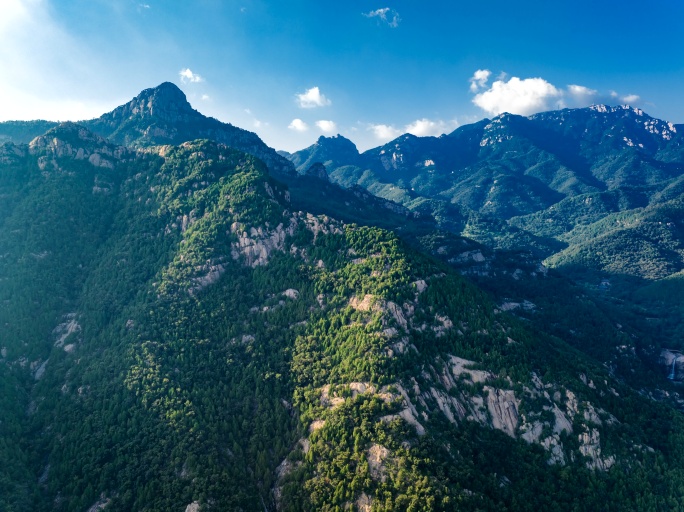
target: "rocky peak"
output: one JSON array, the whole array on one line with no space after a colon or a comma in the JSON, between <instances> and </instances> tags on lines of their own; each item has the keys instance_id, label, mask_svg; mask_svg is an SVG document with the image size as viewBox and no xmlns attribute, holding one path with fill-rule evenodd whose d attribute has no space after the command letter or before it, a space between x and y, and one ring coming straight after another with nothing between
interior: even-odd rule
<instances>
[{"instance_id":1,"label":"rocky peak","mask_svg":"<svg viewBox=\"0 0 684 512\"><path fill-rule=\"evenodd\" d=\"M358 150L355 144L350 140L346 138L339 134L331 137L320 136L315 144L322 147L333 148L338 151L344 151L358 154Z\"/></svg>"},{"instance_id":2,"label":"rocky peak","mask_svg":"<svg viewBox=\"0 0 684 512\"><path fill-rule=\"evenodd\" d=\"M287 156L301 174L307 172L309 168L318 162L322 162L329 168L334 169L342 165L355 165L359 157L359 153L355 144L350 140L338 134L333 137L328 137L322 136L318 138L317 142L307 148Z\"/></svg>"},{"instance_id":3,"label":"rocky peak","mask_svg":"<svg viewBox=\"0 0 684 512\"><path fill-rule=\"evenodd\" d=\"M128 103L121 106L103 117L107 116L117 120L132 118L153 118L165 121L173 121L184 120L201 115L192 108L183 92L175 85L169 82L165 82L154 88L146 89Z\"/></svg>"}]
</instances>

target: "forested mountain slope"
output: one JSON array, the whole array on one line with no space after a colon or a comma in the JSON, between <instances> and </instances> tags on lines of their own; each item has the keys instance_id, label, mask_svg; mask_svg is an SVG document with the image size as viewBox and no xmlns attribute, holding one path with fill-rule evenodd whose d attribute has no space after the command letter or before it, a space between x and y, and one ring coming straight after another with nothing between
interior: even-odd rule
<instances>
[{"instance_id":1,"label":"forested mountain slope","mask_svg":"<svg viewBox=\"0 0 684 512\"><path fill-rule=\"evenodd\" d=\"M128 148L68 122L25 144L0 145L0 295L0 387L3 391L0 430L0 507L7 510L462 510L668 510L682 507L681 476L684 423L676 408L678 388L639 363L639 352L658 349L638 326L614 323L621 313L610 310L526 253L505 253L436 229L429 216L374 197L361 188L340 189L315 168L301 177L271 169L257 157L208 138L155 146L153 139L130 139ZM154 133L140 123L125 132L131 117L122 115L112 133ZM161 110L176 112L186 109L173 93ZM641 201L617 195L608 201Z\"/></svg>"}]
</instances>

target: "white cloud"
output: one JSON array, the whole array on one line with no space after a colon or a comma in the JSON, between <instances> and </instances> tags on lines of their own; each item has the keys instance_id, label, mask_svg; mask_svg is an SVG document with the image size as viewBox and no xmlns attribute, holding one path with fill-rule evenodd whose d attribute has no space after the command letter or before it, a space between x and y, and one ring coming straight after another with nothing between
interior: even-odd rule
<instances>
[{"instance_id":1,"label":"white cloud","mask_svg":"<svg viewBox=\"0 0 684 512\"><path fill-rule=\"evenodd\" d=\"M598 96L598 91L584 86L578 85L568 85L567 90L571 98L572 98L577 102L583 104L591 103Z\"/></svg>"},{"instance_id":2,"label":"white cloud","mask_svg":"<svg viewBox=\"0 0 684 512\"><path fill-rule=\"evenodd\" d=\"M470 82L470 92L476 93L480 89L486 87L488 81L491 74L491 70L482 69L478 69L469 80ZM502 77L500 76L499 80L505 80L505 76Z\"/></svg>"},{"instance_id":3,"label":"white cloud","mask_svg":"<svg viewBox=\"0 0 684 512\"><path fill-rule=\"evenodd\" d=\"M629 94L622 96L614 90L609 91L609 95L612 100L617 100L625 104L632 104L640 102L641 98L638 94Z\"/></svg>"},{"instance_id":4,"label":"white cloud","mask_svg":"<svg viewBox=\"0 0 684 512\"><path fill-rule=\"evenodd\" d=\"M633 104L641 100L640 96L633 94L622 96L614 90L609 90L607 94L585 86L572 83L565 88L559 88L542 78L524 78L512 77L508 79L504 72L487 90L479 92L481 88L486 87L490 74L489 70L480 69L469 79L471 92L476 93L472 101L489 114L496 115L505 112L522 115L529 115L542 111L569 107L580 108L599 103L613 103L618 100L624 103Z\"/></svg>"},{"instance_id":5,"label":"white cloud","mask_svg":"<svg viewBox=\"0 0 684 512\"><path fill-rule=\"evenodd\" d=\"M210 100L211 99L209 95L208 94L204 94L201 96L201 100L206 101Z\"/></svg>"},{"instance_id":6,"label":"white cloud","mask_svg":"<svg viewBox=\"0 0 684 512\"><path fill-rule=\"evenodd\" d=\"M307 90L303 93L296 95L298 104L302 108L313 108L327 106L331 105L333 103L321 93L319 87L315 86Z\"/></svg>"},{"instance_id":7,"label":"white cloud","mask_svg":"<svg viewBox=\"0 0 684 512\"><path fill-rule=\"evenodd\" d=\"M640 96L635 94L630 94L623 97L622 96L622 101L627 104L632 104L637 102L640 100Z\"/></svg>"},{"instance_id":8,"label":"white cloud","mask_svg":"<svg viewBox=\"0 0 684 512\"><path fill-rule=\"evenodd\" d=\"M204 82L204 78L199 75L194 73L188 68L183 68L179 73L180 78L182 83L195 83Z\"/></svg>"},{"instance_id":9,"label":"white cloud","mask_svg":"<svg viewBox=\"0 0 684 512\"><path fill-rule=\"evenodd\" d=\"M292 121L288 127L291 131L292 130L299 132L304 132L308 130L309 128L307 124L303 121L302 120L297 118Z\"/></svg>"},{"instance_id":10,"label":"white cloud","mask_svg":"<svg viewBox=\"0 0 684 512\"><path fill-rule=\"evenodd\" d=\"M381 142L387 142L396 138L405 133L409 133L419 137L432 136L438 136L456 129L459 125L457 120L444 121L442 120L432 120L425 118L414 121L404 126L403 129L391 125L383 124L373 124L367 125L367 129L372 132L376 139Z\"/></svg>"},{"instance_id":11,"label":"white cloud","mask_svg":"<svg viewBox=\"0 0 684 512\"><path fill-rule=\"evenodd\" d=\"M489 89L478 94L473 99L473 103L492 115L496 115L505 112L522 115L529 115L538 112L552 109L562 105L563 91L557 88L542 78L531 78L521 79L517 77L512 77L508 81L500 80L494 81Z\"/></svg>"},{"instance_id":12,"label":"white cloud","mask_svg":"<svg viewBox=\"0 0 684 512\"><path fill-rule=\"evenodd\" d=\"M451 132L459 126L459 123L455 120L450 121L436 120L436 121L425 118L414 121L405 127L405 132L418 136L438 136L447 132Z\"/></svg>"},{"instance_id":13,"label":"white cloud","mask_svg":"<svg viewBox=\"0 0 684 512\"><path fill-rule=\"evenodd\" d=\"M397 28L401 19L399 16L398 12L388 7L385 7L371 11L367 13L361 13L366 17L371 18L376 17L380 20L385 23L392 28Z\"/></svg>"},{"instance_id":14,"label":"white cloud","mask_svg":"<svg viewBox=\"0 0 684 512\"><path fill-rule=\"evenodd\" d=\"M389 141L397 137L403 133L399 130L392 126L383 124L377 124L375 125L369 125L368 128L374 135L376 139L380 141L385 142Z\"/></svg>"},{"instance_id":15,"label":"white cloud","mask_svg":"<svg viewBox=\"0 0 684 512\"><path fill-rule=\"evenodd\" d=\"M335 122L330 120L320 120L315 123L318 128L322 131L326 133L332 133L336 131L337 130L337 126Z\"/></svg>"}]
</instances>

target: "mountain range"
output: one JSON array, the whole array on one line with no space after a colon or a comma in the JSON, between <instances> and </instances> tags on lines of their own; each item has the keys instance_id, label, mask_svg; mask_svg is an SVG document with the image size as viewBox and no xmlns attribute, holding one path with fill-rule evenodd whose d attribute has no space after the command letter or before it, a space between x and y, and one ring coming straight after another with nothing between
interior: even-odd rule
<instances>
[{"instance_id":1,"label":"mountain range","mask_svg":"<svg viewBox=\"0 0 684 512\"><path fill-rule=\"evenodd\" d=\"M548 265L591 275L583 277L594 281L613 276L651 280L661 279L680 272L684 267L681 225L684 163L684 126L653 119L638 108L598 106L582 109L567 109L525 117L505 114L462 127L443 137L418 137L408 134L360 155L347 139L321 137L313 146L288 156L300 171L311 160L325 163L331 180L344 186L359 184L374 194L396 201L414 211L432 213L441 227L495 247L532 249Z\"/></svg>"},{"instance_id":2,"label":"mountain range","mask_svg":"<svg viewBox=\"0 0 684 512\"><path fill-rule=\"evenodd\" d=\"M681 183L684 166L680 127L652 119L637 109L602 106L522 117L505 115L464 127L440 138L405 136L362 154L344 137L320 138L314 146L293 154L277 153L252 133L199 114L175 85L163 83L99 118L78 123L0 122L0 388L0 508L10 511L219 510L671 510L684 506L681 484L684 425L679 387L684 374L681 357Z\"/></svg>"}]
</instances>

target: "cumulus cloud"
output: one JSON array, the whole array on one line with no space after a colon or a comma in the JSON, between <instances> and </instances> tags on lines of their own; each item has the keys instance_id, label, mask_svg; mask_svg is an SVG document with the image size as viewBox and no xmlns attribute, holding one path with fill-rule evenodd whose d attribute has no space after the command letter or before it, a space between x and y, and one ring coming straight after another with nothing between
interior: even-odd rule
<instances>
[{"instance_id":1,"label":"cumulus cloud","mask_svg":"<svg viewBox=\"0 0 684 512\"><path fill-rule=\"evenodd\" d=\"M316 126L322 131L326 133L332 133L336 131L337 130L337 126L335 122L330 120L320 120L315 122Z\"/></svg>"},{"instance_id":2,"label":"cumulus cloud","mask_svg":"<svg viewBox=\"0 0 684 512\"><path fill-rule=\"evenodd\" d=\"M470 82L470 92L476 93L480 89L486 87L488 81L491 74L491 70L482 69L478 69L469 80ZM505 80L505 76L499 78Z\"/></svg>"},{"instance_id":3,"label":"cumulus cloud","mask_svg":"<svg viewBox=\"0 0 684 512\"><path fill-rule=\"evenodd\" d=\"M300 108L306 108L304 109L328 106L332 104L332 103L326 96L321 93L320 88L316 86L307 90L303 93L296 95L297 101Z\"/></svg>"},{"instance_id":4,"label":"cumulus cloud","mask_svg":"<svg viewBox=\"0 0 684 512\"><path fill-rule=\"evenodd\" d=\"M630 94L621 98L624 103L628 104L632 104L640 101L640 96L635 94Z\"/></svg>"},{"instance_id":5,"label":"cumulus cloud","mask_svg":"<svg viewBox=\"0 0 684 512\"><path fill-rule=\"evenodd\" d=\"M380 124L372 124L367 127L379 141L385 142L393 139L397 137L403 133L399 130L394 127L390 125Z\"/></svg>"},{"instance_id":6,"label":"cumulus cloud","mask_svg":"<svg viewBox=\"0 0 684 512\"><path fill-rule=\"evenodd\" d=\"M584 86L578 85L568 85L567 89L570 96L580 103L585 103L593 101L598 96L598 91Z\"/></svg>"},{"instance_id":7,"label":"cumulus cloud","mask_svg":"<svg viewBox=\"0 0 684 512\"><path fill-rule=\"evenodd\" d=\"M490 88L475 95L472 102L490 114L495 115L505 112L522 115L530 115L537 112L552 109L559 106L558 100L562 100L563 92L542 78L531 78L521 79L517 77L511 77L508 81L500 80L493 82Z\"/></svg>"},{"instance_id":8,"label":"cumulus cloud","mask_svg":"<svg viewBox=\"0 0 684 512\"><path fill-rule=\"evenodd\" d=\"M636 94L621 95L612 89L606 94L585 86L576 84L571 84L564 88L559 88L542 78L524 78L512 77L508 79L506 74L502 73L485 91L491 71L478 69L469 80L471 92L476 93L472 101L489 114L496 115L505 112L522 115L530 115L534 113L557 108L576 107L585 107L599 103L613 103L618 102L634 104L642 99Z\"/></svg>"},{"instance_id":9,"label":"cumulus cloud","mask_svg":"<svg viewBox=\"0 0 684 512\"><path fill-rule=\"evenodd\" d=\"M456 129L459 125L458 121L454 120L449 121L437 120L431 120L426 118L422 118L414 121L404 126L403 129L391 125L383 124L371 124L367 126L367 129L372 132L376 139L381 142L386 142L394 139L405 133L409 133L419 137L432 136L438 136Z\"/></svg>"},{"instance_id":10,"label":"cumulus cloud","mask_svg":"<svg viewBox=\"0 0 684 512\"><path fill-rule=\"evenodd\" d=\"M405 126L405 132L418 136L438 136L451 131L457 128L459 124L456 120L449 121L437 120L432 120L425 118L417 120Z\"/></svg>"},{"instance_id":11,"label":"cumulus cloud","mask_svg":"<svg viewBox=\"0 0 684 512\"><path fill-rule=\"evenodd\" d=\"M182 83L195 83L204 82L204 78L198 74L194 73L188 68L183 68L179 73L180 78Z\"/></svg>"},{"instance_id":12,"label":"cumulus cloud","mask_svg":"<svg viewBox=\"0 0 684 512\"><path fill-rule=\"evenodd\" d=\"M304 132L308 130L309 128L307 124L303 121L300 119L296 118L289 124L288 128L295 131L300 132Z\"/></svg>"},{"instance_id":13,"label":"cumulus cloud","mask_svg":"<svg viewBox=\"0 0 684 512\"><path fill-rule=\"evenodd\" d=\"M399 16L398 12L388 7L385 7L371 11L367 13L362 13L364 17L372 18L376 18L393 28L397 28L401 19Z\"/></svg>"}]
</instances>

